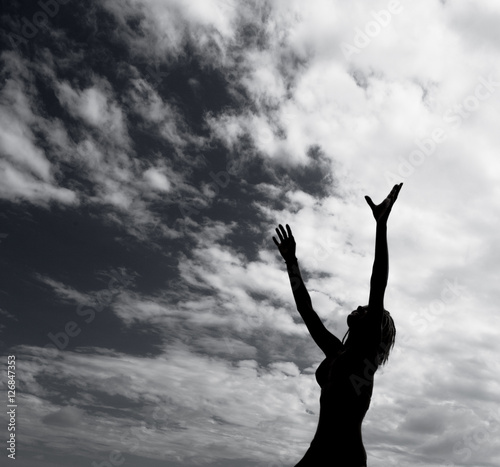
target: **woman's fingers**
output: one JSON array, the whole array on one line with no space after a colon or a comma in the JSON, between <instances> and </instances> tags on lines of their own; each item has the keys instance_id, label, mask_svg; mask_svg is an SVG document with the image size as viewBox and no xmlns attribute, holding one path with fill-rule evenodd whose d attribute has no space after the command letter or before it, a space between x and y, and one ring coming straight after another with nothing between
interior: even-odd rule
<instances>
[{"instance_id":1,"label":"woman's fingers","mask_svg":"<svg viewBox=\"0 0 500 467\"><path fill-rule=\"evenodd\" d=\"M388 216L390 212L392 207L397 199L400 190L401 190L403 183L401 183L393 186L393 187L385 200L384 200L378 205L375 204L369 196L365 196L365 199L370 207L377 221L380 218Z\"/></svg>"},{"instance_id":2,"label":"woman's fingers","mask_svg":"<svg viewBox=\"0 0 500 467\"><path fill-rule=\"evenodd\" d=\"M375 206L375 205L369 196L365 196L365 199L372 210Z\"/></svg>"},{"instance_id":3,"label":"woman's fingers","mask_svg":"<svg viewBox=\"0 0 500 467\"><path fill-rule=\"evenodd\" d=\"M282 233L284 239L288 238L287 237L287 234L284 228L280 223L279 226Z\"/></svg>"},{"instance_id":4,"label":"woman's fingers","mask_svg":"<svg viewBox=\"0 0 500 467\"><path fill-rule=\"evenodd\" d=\"M293 241L293 235L290 227L287 223L286 226L287 231L281 224L279 224L279 228L276 228L275 230L277 234L278 238L282 245L284 241L289 240L289 239ZM279 248L280 244L273 235L273 240Z\"/></svg>"},{"instance_id":5,"label":"woman's fingers","mask_svg":"<svg viewBox=\"0 0 500 467\"><path fill-rule=\"evenodd\" d=\"M396 184L391 191L391 192L389 196L392 200L393 204L396 201L400 190L401 190L403 183L399 183L401 184Z\"/></svg>"}]
</instances>

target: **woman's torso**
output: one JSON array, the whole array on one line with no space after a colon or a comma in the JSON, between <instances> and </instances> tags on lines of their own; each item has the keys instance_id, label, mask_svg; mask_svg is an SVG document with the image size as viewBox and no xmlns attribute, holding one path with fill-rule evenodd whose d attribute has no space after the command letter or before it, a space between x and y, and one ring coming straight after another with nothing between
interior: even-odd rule
<instances>
[{"instance_id":1,"label":"woman's torso","mask_svg":"<svg viewBox=\"0 0 500 467\"><path fill-rule=\"evenodd\" d=\"M343 348L337 354L327 357L319 366L316 372L316 379L321 388L319 421L317 431L309 449L301 462L296 467L315 465L316 467L341 465L347 467L360 467L366 465L366 452L363 445L361 427L365 415L369 407L373 388L373 375L376 369L372 362L375 360L365 348L356 350Z\"/></svg>"}]
</instances>

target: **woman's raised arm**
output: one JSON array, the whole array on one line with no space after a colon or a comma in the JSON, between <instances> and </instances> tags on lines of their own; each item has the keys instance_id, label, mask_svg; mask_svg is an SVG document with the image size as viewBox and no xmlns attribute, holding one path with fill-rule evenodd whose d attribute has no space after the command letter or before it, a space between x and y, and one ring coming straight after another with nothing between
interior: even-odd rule
<instances>
[{"instance_id":1,"label":"woman's raised arm","mask_svg":"<svg viewBox=\"0 0 500 467\"><path fill-rule=\"evenodd\" d=\"M369 196L364 196L373 213L376 223L375 255L370 284L370 291L368 309L368 314L375 319L376 323L381 325L384 309L384 297L388 279L389 266L387 236L387 221L392 208L397 198L403 184L402 183L394 186L390 193L384 201L378 205L375 205Z\"/></svg>"},{"instance_id":2,"label":"woman's raised arm","mask_svg":"<svg viewBox=\"0 0 500 467\"><path fill-rule=\"evenodd\" d=\"M303 320L312 338L320 348L327 356L336 352L342 345L339 339L330 332L326 328L312 306L310 296L304 284L300 271L295 253L296 249L296 244L291 229L287 223L286 228L286 232L281 223L276 230L280 243L273 236L273 240L279 250L281 255L285 261L297 309Z\"/></svg>"}]
</instances>

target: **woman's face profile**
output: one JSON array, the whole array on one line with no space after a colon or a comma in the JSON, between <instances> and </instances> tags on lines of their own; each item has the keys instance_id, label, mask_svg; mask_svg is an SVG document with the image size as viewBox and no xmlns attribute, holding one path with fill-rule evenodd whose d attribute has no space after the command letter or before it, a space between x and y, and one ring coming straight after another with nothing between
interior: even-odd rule
<instances>
[{"instance_id":1,"label":"woman's face profile","mask_svg":"<svg viewBox=\"0 0 500 467\"><path fill-rule=\"evenodd\" d=\"M360 323L362 319L366 314L368 309L367 305L363 306L358 306L358 308L350 313L347 318L347 323L349 328L356 327L356 325Z\"/></svg>"}]
</instances>

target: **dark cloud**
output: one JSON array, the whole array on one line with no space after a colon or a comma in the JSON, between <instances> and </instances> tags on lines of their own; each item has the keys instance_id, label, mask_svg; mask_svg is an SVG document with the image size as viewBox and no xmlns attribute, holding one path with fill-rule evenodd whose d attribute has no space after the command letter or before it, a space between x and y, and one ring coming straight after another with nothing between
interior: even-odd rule
<instances>
[{"instance_id":1,"label":"dark cloud","mask_svg":"<svg viewBox=\"0 0 500 467\"><path fill-rule=\"evenodd\" d=\"M42 422L49 425L54 425L59 427L63 427L70 428L77 426L80 422L83 415L83 411L75 407L66 407L61 409L42 418Z\"/></svg>"}]
</instances>

